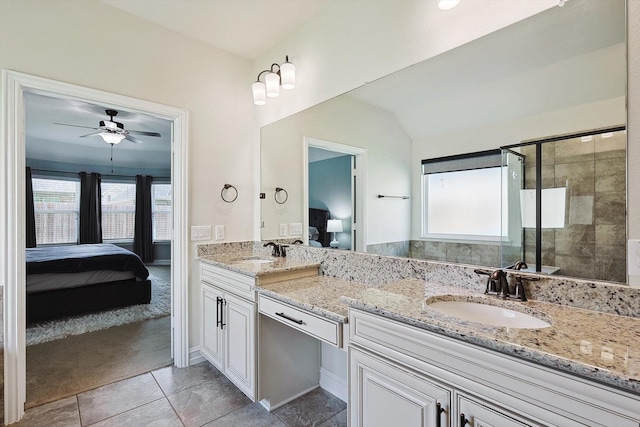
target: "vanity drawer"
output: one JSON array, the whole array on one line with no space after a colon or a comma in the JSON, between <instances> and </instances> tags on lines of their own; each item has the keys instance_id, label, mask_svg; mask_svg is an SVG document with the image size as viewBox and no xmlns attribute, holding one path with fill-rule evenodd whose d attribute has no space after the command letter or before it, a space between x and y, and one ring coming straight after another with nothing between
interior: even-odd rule
<instances>
[{"instance_id":1,"label":"vanity drawer","mask_svg":"<svg viewBox=\"0 0 640 427\"><path fill-rule=\"evenodd\" d=\"M201 262L200 277L201 281L211 284L229 292L233 293L250 301L254 302L256 301L254 287L255 279L251 277L222 268L206 264Z\"/></svg>"},{"instance_id":2,"label":"vanity drawer","mask_svg":"<svg viewBox=\"0 0 640 427\"><path fill-rule=\"evenodd\" d=\"M309 335L340 348L342 347L342 325L338 322L332 321L325 318L268 297L263 295L259 295L258 300L259 313L270 317L286 325L299 330Z\"/></svg>"}]
</instances>

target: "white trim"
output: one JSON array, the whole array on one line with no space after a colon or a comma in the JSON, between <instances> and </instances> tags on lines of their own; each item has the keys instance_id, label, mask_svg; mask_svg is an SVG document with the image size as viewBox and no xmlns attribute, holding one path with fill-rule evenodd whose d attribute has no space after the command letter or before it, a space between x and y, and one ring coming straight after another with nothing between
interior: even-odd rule
<instances>
[{"instance_id":1,"label":"white trim","mask_svg":"<svg viewBox=\"0 0 640 427\"><path fill-rule=\"evenodd\" d=\"M303 141L303 212L308 212L309 207L308 204L308 151L309 147L314 147L355 156L356 158L357 172L356 205L355 226L352 222L352 239L353 237L353 232L356 231L356 237L353 241L356 245L357 252L366 252L366 224L367 200L366 196L367 192L367 149L304 136ZM307 230L309 225L308 220L308 215L304 215L303 226L303 230ZM308 233L305 232L305 244L308 244Z\"/></svg>"},{"instance_id":2,"label":"white trim","mask_svg":"<svg viewBox=\"0 0 640 427\"><path fill-rule=\"evenodd\" d=\"M24 184L25 155L24 150L24 93L29 92L85 102L98 103L106 107L146 113L174 122L174 150L172 158L173 200L172 293L173 356L175 365L179 367L189 366L188 338L188 250L185 232L188 219L188 183L187 179L188 111L177 108L7 70L2 70L2 128L0 158L2 165L0 195L0 268L2 272L0 284L5 286L4 313L5 362L4 366L5 384L5 424L17 422L24 415L24 404L26 400L25 289Z\"/></svg>"},{"instance_id":3,"label":"white trim","mask_svg":"<svg viewBox=\"0 0 640 427\"><path fill-rule=\"evenodd\" d=\"M197 364L206 361L207 359L202 355L200 346L196 346L198 347L194 347L189 350L189 366Z\"/></svg>"},{"instance_id":4,"label":"white trim","mask_svg":"<svg viewBox=\"0 0 640 427\"><path fill-rule=\"evenodd\" d=\"M332 394L346 403L348 402L348 384L346 378L342 378L339 376L323 367L320 367L320 387L325 390Z\"/></svg>"}]
</instances>

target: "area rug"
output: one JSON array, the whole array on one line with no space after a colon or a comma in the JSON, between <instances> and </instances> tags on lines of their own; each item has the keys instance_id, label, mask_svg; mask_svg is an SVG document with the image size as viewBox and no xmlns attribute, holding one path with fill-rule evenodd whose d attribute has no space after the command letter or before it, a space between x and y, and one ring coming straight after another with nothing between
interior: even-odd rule
<instances>
[{"instance_id":1,"label":"area rug","mask_svg":"<svg viewBox=\"0 0 640 427\"><path fill-rule=\"evenodd\" d=\"M150 304L143 304L95 313L36 323L29 326L26 331L26 346L48 342L70 336L82 334L140 321L157 318L169 315L171 310L171 288L170 284L153 275L149 275L152 285L152 296Z\"/></svg>"}]
</instances>

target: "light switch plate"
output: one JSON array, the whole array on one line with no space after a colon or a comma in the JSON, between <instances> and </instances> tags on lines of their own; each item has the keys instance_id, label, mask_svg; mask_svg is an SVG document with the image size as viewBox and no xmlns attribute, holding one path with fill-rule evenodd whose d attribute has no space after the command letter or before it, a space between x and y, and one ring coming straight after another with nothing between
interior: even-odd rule
<instances>
[{"instance_id":1,"label":"light switch plate","mask_svg":"<svg viewBox=\"0 0 640 427\"><path fill-rule=\"evenodd\" d=\"M640 276L640 239L628 239L628 270L630 276Z\"/></svg>"},{"instance_id":2,"label":"light switch plate","mask_svg":"<svg viewBox=\"0 0 640 427\"><path fill-rule=\"evenodd\" d=\"M225 229L224 225L216 225L215 228L215 239L218 240L224 240L225 238Z\"/></svg>"},{"instance_id":3,"label":"light switch plate","mask_svg":"<svg viewBox=\"0 0 640 427\"><path fill-rule=\"evenodd\" d=\"M289 226L289 230L291 235L298 236L302 235L302 223L290 223Z\"/></svg>"},{"instance_id":4,"label":"light switch plate","mask_svg":"<svg viewBox=\"0 0 640 427\"><path fill-rule=\"evenodd\" d=\"M280 224L279 229L279 236L282 237L286 237L288 233L287 232L287 224Z\"/></svg>"},{"instance_id":5,"label":"light switch plate","mask_svg":"<svg viewBox=\"0 0 640 427\"><path fill-rule=\"evenodd\" d=\"M211 225L205 226L191 226L191 241L211 240Z\"/></svg>"}]
</instances>

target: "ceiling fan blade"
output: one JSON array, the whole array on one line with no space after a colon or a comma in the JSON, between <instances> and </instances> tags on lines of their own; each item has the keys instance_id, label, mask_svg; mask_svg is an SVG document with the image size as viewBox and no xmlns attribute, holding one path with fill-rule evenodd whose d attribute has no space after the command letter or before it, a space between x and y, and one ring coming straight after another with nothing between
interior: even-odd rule
<instances>
[{"instance_id":1,"label":"ceiling fan blade","mask_svg":"<svg viewBox=\"0 0 640 427\"><path fill-rule=\"evenodd\" d=\"M98 135L102 132L92 132L94 133L90 133L85 135L81 135L80 137L87 137L97 135Z\"/></svg>"},{"instance_id":2,"label":"ceiling fan blade","mask_svg":"<svg viewBox=\"0 0 640 427\"><path fill-rule=\"evenodd\" d=\"M125 139L133 143L143 143L145 142L131 135L127 135L126 137L125 135Z\"/></svg>"},{"instance_id":3,"label":"ceiling fan blade","mask_svg":"<svg viewBox=\"0 0 640 427\"><path fill-rule=\"evenodd\" d=\"M98 128L85 126L75 125L71 124L59 123L53 123L53 124L66 126L82 128L98 130Z\"/></svg>"},{"instance_id":4,"label":"ceiling fan blade","mask_svg":"<svg viewBox=\"0 0 640 427\"><path fill-rule=\"evenodd\" d=\"M127 128L127 132L139 135L149 136L156 137L161 137L161 134L160 134L156 132L150 132L142 131L128 130Z\"/></svg>"}]
</instances>

